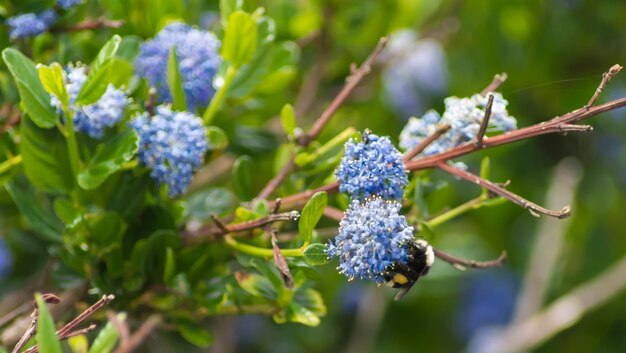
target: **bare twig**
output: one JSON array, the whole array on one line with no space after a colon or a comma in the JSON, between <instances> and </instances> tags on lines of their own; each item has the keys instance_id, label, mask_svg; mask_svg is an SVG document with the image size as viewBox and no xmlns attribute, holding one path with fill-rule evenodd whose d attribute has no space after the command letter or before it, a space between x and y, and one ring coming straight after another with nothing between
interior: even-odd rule
<instances>
[{"instance_id":1,"label":"bare twig","mask_svg":"<svg viewBox=\"0 0 626 353\"><path fill-rule=\"evenodd\" d=\"M35 307L31 315L31 322L28 328L21 337L12 351L12 353L19 353L30 339L30 338L34 336L36 330L38 318L38 309L39 308Z\"/></svg>"},{"instance_id":2,"label":"bare twig","mask_svg":"<svg viewBox=\"0 0 626 353\"><path fill-rule=\"evenodd\" d=\"M602 80L600 84L597 88L592 97L585 107L588 108L594 105L599 96L608 82L616 75L622 70L622 66L617 64L611 67L608 72L602 74Z\"/></svg>"},{"instance_id":3,"label":"bare twig","mask_svg":"<svg viewBox=\"0 0 626 353\"><path fill-rule=\"evenodd\" d=\"M344 212L336 208L330 206L326 206L322 214L328 218L338 221L341 221L344 215Z\"/></svg>"},{"instance_id":4,"label":"bare twig","mask_svg":"<svg viewBox=\"0 0 626 353\"><path fill-rule=\"evenodd\" d=\"M494 99L494 95L489 93L488 97L488 101L485 110L484 116L480 126L480 128L476 138L476 144L478 147L482 147L483 143L484 136L487 130L488 126Z\"/></svg>"},{"instance_id":5,"label":"bare twig","mask_svg":"<svg viewBox=\"0 0 626 353\"><path fill-rule=\"evenodd\" d=\"M569 217L571 214L570 206L565 206L559 211L549 210L530 201L525 199L518 195L508 190L497 184L459 168L457 168L444 162L440 162L437 166L441 170L475 184L477 184L497 195L504 197L526 209L534 216L538 216L542 214L561 219Z\"/></svg>"},{"instance_id":6,"label":"bare twig","mask_svg":"<svg viewBox=\"0 0 626 353\"><path fill-rule=\"evenodd\" d=\"M97 18L95 19L88 19L84 21L71 26L65 27L54 27L50 29L50 33L71 32L76 32L78 31L89 30L107 28L117 29L123 25L125 21L119 20L109 20L105 18Z\"/></svg>"},{"instance_id":7,"label":"bare twig","mask_svg":"<svg viewBox=\"0 0 626 353\"><path fill-rule=\"evenodd\" d=\"M441 260L446 262L452 265L456 268L460 270L465 270L466 267L480 269L484 268L499 267L503 266L506 262L507 258L507 254L504 250L498 259L489 261L479 261L460 258L433 248L435 256Z\"/></svg>"},{"instance_id":8,"label":"bare twig","mask_svg":"<svg viewBox=\"0 0 626 353\"><path fill-rule=\"evenodd\" d=\"M422 152L435 141L450 129L452 127L448 124L444 124L439 126L435 132L429 136L425 138L417 145L410 150L406 152L403 158L405 162L410 160Z\"/></svg>"},{"instance_id":9,"label":"bare twig","mask_svg":"<svg viewBox=\"0 0 626 353\"><path fill-rule=\"evenodd\" d=\"M110 311L107 312L107 317L109 321L115 327L119 334L120 338L120 345L124 345L129 340L130 336L130 331L127 324L125 320L120 320L117 313Z\"/></svg>"},{"instance_id":10,"label":"bare twig","mask_svg":"<svg viewBox=\"0 0 626 353\"><path fill-rule=\"evenodd\" d=\"M91 323L88 327L70 332L58 338L61 340L65 340L70 338L76 336L82 335L91 332L97 328L97 325Z\"/></svg>"},{"instance_id":11,"label":"bare twig","mask_svg":"<svg viewBox=\"0 0 626 353\"><path fill-rule=\"evenodd\" d=\"M487 94L495 91L501 84L505 82L508 77L506 73L503 72L503 73L495 75L493 81L480 93L482 96L486 96Z\"/></svg>"},{"instance_id":12,"label":"bare twig","mask_svg":"<svg viewBox=\"0 0 626 353\"><path fill-rule=\"evenodd\" d=\"M140 346L155 329L160 325L162 320L160 316L156 315L152 315L140 326L138 330L133 333L125 344L121 345L114 353L129 353L133 351Z\"/></svg>"}]
</instances>

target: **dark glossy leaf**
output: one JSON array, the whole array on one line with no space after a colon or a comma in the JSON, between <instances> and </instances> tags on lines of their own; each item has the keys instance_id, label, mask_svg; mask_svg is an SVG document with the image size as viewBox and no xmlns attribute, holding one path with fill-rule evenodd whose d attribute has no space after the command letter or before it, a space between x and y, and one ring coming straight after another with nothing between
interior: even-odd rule
<instances>
[{"instance_id":1,"label":"dark glossy leaf","mask_svg":"<svg viewBox=\"0 0 626 353\"><path fill-rule=\"evenodd\" d=\"M265 277L261 276L257 274L252 274L244 272L236 272L235 277L240 286L248 293L254 296L267 298L271 300L275 300L278 296L278 294L275 288L270 281Z\"/></svg>"},{"instance_id":2,"label":"dark glossy leaf","mask_svg":"<svg viewBox=\"0 0 626 353\"><path fill-rule=\"evenodd\" d=\"M253 198L254 194L252 190L252 182L253 176L252 163L252 159L248 156L245 155L238 158L235 162L233 166L233 185L236 193L240 199L245 200L249 200Z\"/></svg>"},{"instance_id":3,"label":"dark glossy leaf","mask_svg":"<svg viewBox=\"0 0 626 353\"><path fill-rule=\"evenodd\" d=\"M25 111L33 122L38 126L42 128L50 128L55 126L59 120L57 112L50 104L50 96L46 91L39 78L38 72L33 62L17 50L12 48L8 48L2 51L2 56L9 70L15 79Z\"/></svg>"},{"instance_id":4,"label":"dark glossy leaf","mask_svg":"<svg viewBox=\"0 0 626 353\"><path fill-rule=\"evenodd\" d=\"M309 264L313 266L317 266L325 264L330 261L326 252L327 246L323 244L319 243L313 243L307 247L304 251L304 260Z\"/></svg>"},{"instance_id":5,"label":"dark glossy leaf","mask_svg":"<svg viewBox=\"0 0 626 353\"><path fill-rule=\"evenodd\" d=\"M326 192L319 192L314 194L304 207L299 218L298 229L300 238L303 240L304 244L310 243L314 229L322 216L328 200Z\"/></svg>"},{"instance_id":6,"label":"dark glossy leaf","mask_svg":"<svg viewBox=\"0 0 626 353\"><path fill-rule=\"evenodd\" d=\"M36 198L33 190L26 186L22 185L17 182L10 182L4 185L7 191L14 201L21 214L24 216L34 231L43 238L49 241L56 242L62 242L63 226L51 211L44 208L41 201Z\"/></svg>"},{"instance_id":7,"label":"dark glossy leaf","mask_svg":"<svg viewBox=\"0 0 626 353\"><path fill-rule=\"evenodd\" d=\"M177 321L176 326L181 335L189 342L199 347L205 348L209 346L213 341L213 337L208 330L197 323L190 320L184 320L182 319Z\"/></svg>"},{"instance_id":8,"label":"dark glossy leaf","mask_svg":"<svg viewBox=\"0 0 626 353\"><path fill-rule=\"evenodd\" d=\"M234 196L229 189L216 187L217 188L211 188L195 193L186 200L187 206L187 211L190 216L202 220L209 220L211 215L214 214L219 216L234 211Z\"/></svg>"},{"instance_id":9,"label":"dark glossy leaf","mask_svg":"<svg viewBox=\"0 0 626 353\"><path fill-rule=\"evenodd\" d=\"M176 49L174 46L170 50L167 69L167 79L168 85L172 98L172 109L178 111L186 111L187 109L186 103L185 94L183 90L182 81L180 75L179 67Z\"/></svg>"},{"instance_id":10,"label":"dark glossy leaf","mask_svg":"<svg viewBox=\"0 0 626 353\"><path fill-rule=\"evenodd\" d=\"M112 174L120 170L124 164L133 158L138 148L138 138L135 132L129 129L117 135L110 140L102 144L87 166L78 176L78 183L83 189L90 190L98 187Z\"/></svg>"}]
</instances>

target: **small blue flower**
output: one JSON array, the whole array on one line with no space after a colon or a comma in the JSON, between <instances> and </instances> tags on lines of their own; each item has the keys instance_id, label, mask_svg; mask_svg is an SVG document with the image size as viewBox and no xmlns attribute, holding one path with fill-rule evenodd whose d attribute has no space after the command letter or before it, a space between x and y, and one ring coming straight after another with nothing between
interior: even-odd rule
<instances>
[{"instance_id":1,"label":"small blue flower","mask_svg":"<svg viewBox=\"0 0 626 353\"><path fill-rule=\"evenodd\" d=\"M11 257L9 252L3 239L0 236L0 279L7 275L10 272L12 263Z\"/></svg>"},{"instance_id":2,"label":"small blue flower","mask_svg":"<svg viewBox=\"0 0 626 353\"><path fill-rule=\"evenodd\" d=\"M86 72L87 68L85 65L78 64L66 67L66 89L70 98L70 110L74 111L73 120L75 130L87 134L93 138L101 138L106 127L111 127L118 123L124 116L124 109L131 102L124 91L116 88L110 83L103 95L93 104L78 106L74 104L76 98L87 78ZM55 96L51 94L51 103L62 114L62 105L59 99Z\"/></svg>"},{"instance_id":3,"label":"small blue flower","mask_svg":"<svg viewBox=\"0 0 626 353\"><path fill-rule=\"evenodd\" d=\"M146 113L137 116L130 122L130 126L138 133L140 144L139 157L142 164L152 168L151 175L159 184L166 184L168 188L168 193L171 197L175 197L183 193L191 181L193 171L203 164L204 155L208 148L206 137L206 131L202 121L199 117L187 112L175 112L167 105L157 106L157 114L151 117Z\"/></svg>"},{"instance_id":4,"label":"small blue flower","mask_svg":"<svg viewBox=\"0 0 626 353\"><path fill-rule=\"evenodd\" d=\"M373 280L379 283L383 282L382 274L392 265L397 262L407 262L409 258L408 249L405 245L413 239L413 227L408 225L405 217L399 214L402 205L395 201L389 201L378 198L372 198L363 203L353 200L340 224L339 233L332 242L328 244L327 253L330 258L339 258L338 270L351 280L356 278L358 279Z\"/></svg>"},{"instance_id":5,"label":"small blue flower","mask_svg":"<svg viewBox=\"0 0 626 353\"><path fill-rule=\"evenodd\" d=\"M8 18L6 22L10 28L10 38L14 40L15 39L38 35L48 30L58 18L58 16L54 10L49 9L38 14L32 13L28 13Z\"/></svg>"},{"instance_id":6,"label":"small blue flower","mask_svg":"<svg viewBox=\"0 0 626 353\"><path fill-rule=\"evenodd\" d=\"M65 10L67 10L83 2L83 0L58 0L57 3L58 6Z\"/></svg>"},{"instance_id":7,"label":"small blue flower","mask_svg":"<svg viewBox=\"0 0 626 353\"><path fill-rule=\"evenodd\" d=\"M160 31L155 38L142 44L139 55L135 61L135 67L138 75L147 79L150 84L156 88L162 101L171 102L172 100L167 81L167 67L171 48L175 46L177 55L182 84L189 110L194 111L199 107L205 107L215 92L213 85L213 80L221 64L221 58L219 54L220 42L213 33L193 28L181 23L174 23L167 26Z\"/></svg>"},{"instance_id":8,"label":"small blue flower","mask_svg":"<svg viewBox=\"0 0 626 353\"><path fill-rule=\"evenodd\" d=\"M434 110L429 111L420 118L411 117L400 135L400 147L404 150L409 150L417 145L425 138L435 132L439 124L449 124L452 128L424 150L421 155L427 156L441 153L476 138L485 113L488 97L477 94L469 98L448 97L444 100L446 109L442 117ZM494 98L487 132L500 131L506 132L516 129L516 119L508 114L506 107L508 103L500 93L490 93Z\"/></svg>"},{"instance_id":9,"label":"small blue flower","mask_svg":"<svg viewBox=\"0 0 626 353\"><path fill-rule=\"evenodd\" d=\"M335 173L340 185L340 191L349 194L352 198L362 200L375 195L387 199L401 199L403 195L403 187L408 184L408 180L401 154L393 145L387 137L382 137L366 132L363 136L363 142L358 142L351 138L345 145L345 152Z\"/></svg>"}]
</instances>

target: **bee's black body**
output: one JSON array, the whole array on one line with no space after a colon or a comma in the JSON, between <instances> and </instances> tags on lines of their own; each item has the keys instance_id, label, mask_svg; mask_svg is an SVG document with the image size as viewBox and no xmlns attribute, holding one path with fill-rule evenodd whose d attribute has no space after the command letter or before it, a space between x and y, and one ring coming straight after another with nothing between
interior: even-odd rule
<instances>
[{"instance_id":1,"label":"bee's black body","mask_svg":"<svg viewBox=\"0 0 626 353\"><path fill-rule=\"evenodd\" d=\"M425 276L429 271L434 261L434 254L431 246L425 240L416 240L418 241L408 243L409 258L407 263L397 262L390 266L388 270L383 274L383 278L388 286L402 289L395 295L395 300L401 299L411 288L421 276Z\"/></svg>"}]
</instances>

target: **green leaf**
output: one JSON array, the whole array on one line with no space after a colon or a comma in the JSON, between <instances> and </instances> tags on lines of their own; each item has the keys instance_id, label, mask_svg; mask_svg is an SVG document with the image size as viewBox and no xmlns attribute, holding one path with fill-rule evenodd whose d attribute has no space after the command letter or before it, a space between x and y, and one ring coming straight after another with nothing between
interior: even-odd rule
<instances>
[{"instance_id":1,"label":"green leaf","mask_svg":"<svg viewBox=\"0 0 626 353\"><path fill-rule=\"evenodd\" d=\"M174 46L170 50L167 69L167 80L169 89L172 96L172 106L173 110L180 111L186 111L187 109L186 105L185 94L183 90L182 81L180 75L179 67L176 49Z\"/></svg>"},{"instance_id":2,"label":"green leaf","mask_svg":"<svg viewBox=\"0 0 626 353\"><path fill-rule=\"evenodd\" d=\"M61 102L65 110L67 110L69 106L69 96L66 90L64 79L64 74L61 65L57 63L54 63L49 66L41 65L42 64L37 65L40 80L44 88L47 92L56 96Z\"/></svg>"},{"instance_id":3,"label":"green leaf","mask_svg":"<svg viewBox=\"0 0 626 353\"><path fill-rule=\"evenodd\" d=\"M115 326L109 321L104 328L100 332L94 341L93 344L89 350L89 353L108 353L112 352L118 340L119 334ZM122 323L126 318L126 313L119 313L116 318Z\"/></svg>"},{"instance_id":4,"label":"green leaf","mask_svg":"<svg viewBox=\"0 0 626 353\"><path fill-rule=\"evenodd\" d=\"M220 16L222 27L226 28L228 24L228 20L230 16L234 11L241 10L243 6L243 0L220 0Z\"/></svg>"},{"instance_id":5,"label":"green leaf","mask_svg":"<svg viewBox=\"0 0 626 353\"><path fill-rule=\"evenodd\" d=\"M72 353L87 353L89 344L87 338L85 334L80 334L82 335L73 336L68 339L68 343L72 351Z\"/></svg>"},{"instance_id":6,"label":"green leaf","mask_svg":"<svg viewBox=\"0 0 626 353\"><path fill-rule=\"evenodd\" d=\"M217 127L211 126L206 128L208 148L213 151L225 149L228 145L229 142L226 133L221 129Z\"/></svg>"},{"instance_id":7,"label":"green leaf","mask_svg":"<svg viewBox=\"0 0 626 353\"><path fill-rule=\"evenodd\" d=\"M112 68L111 62L115 55L121 41L121 37L115 34L101 49L96 58L92 63L87 77L76 98L76 104L81 105L87 105L96 102L106 90L110 82L109 77L110 73L115 71Z\"/></svg>"},{"instance_id":8,"label":"green leaf","mask_svg":"<svg viewBox=\"0 0 626 353\"><path fill-rule=\"evenodd\" d=\"M120 58L129 62L133 62L138 55L140 51L140 46L143 42L143 40L140 36L130 35L122 38L117 50L116 54L115 54L117 58Z\"/></svg>"},{"instance_id":9,"label":"green leaf","mask_svg":"<svg viewBox=\"0 0 626 353\"><path fill-rule=\"evenodd\" d=\"M281 119L284 131L293 138L295 134L296 122L295 112L293 106L290 104L285 104L281 111Z\"/></svg>"},{"instance_id":10,"label":"green leaf","mask_svg":"<svg viewBox=\"0 0 626 353\"><path fill-rule=\"evenodd\" d=\"M329 262L330 260L327 253L327 246L323 244L319 243L313 243L306 248L303 253L305 261L312 266L316 266L323 265Z\"/></svg>"},{"instance_id":11,"label":"green leaf","mask_svg":"<svg viewBox=\"0 0 626 353\"><path fill-rule=\"evenodd\" d=\"M80 208L76 207L69 199L61 197L54 200L53 207L56 214L66 225L71 225L77 221L82 215Z\"/></svg>"},{"instance_id":12,"label":"green leaf","mask_svg":"<svg viewBox=\"0 0 626 353\"><path fill-rule=\"evenodd\" d=\"M256 297L264 297L274 301L278 297L278 293L275 287L269 279L263 276L257 274L253 274L242 272L236 272L235 277L241 288L250 294Z\"/></svg>"},{"instance_id":13,"label":"green leaf","mask_svg":"<svg viewBox=\"0 0 626 353\"><path fill-rule=\"evenodd\" d=\"M113 86L119 89L123 88L127 86L134 72L134 68L131 62L121 58L115 57L111 61L108 65L110 66L108 70L109 75L108 80Z\"/></svg>"},{"instance_id":14,"label":"green leaf","mask_svg":"<svg viewBox=\"0 0 626 353\"><path fill-rule=\"evenodd\" d=\"M87 166L78 176L78 183L83 189L90 190L98 187L112 174L120 170L126 162L132 159L138 148L138 138L135 132L131 130L125 130L124 132L117 135L112 139L101 145L100 148L93 157Z\"/></svg>"},{"instance_id":15,"label":"green leaf","mask_svg":"<svg viewBox=\"0 0 626 353\"><path fill-rule=\"evenodd\" d=\"M53 353L62 353L61 345L56 334L55 325L46 303L41 294L37 293L35 296L38 309L38 315L36 337L40 352Z\"/></svg>"},{"instance_id":16,"label":"green leaf","mask_svg":"<svg viewBox=\"0 0 626 353\"><path fill-rule=\"evenodd\" d=\"M185 201L187 205L186 210L191 217L201 220L209 220L212 214L213 214L218 216L233 212L235 203L234 196L230 190L226 188L217 187L206 189L193 194Z\"/></svg>"},{"instance_id":17,"label":"green leaf","mask_svg":"<svg viewBox=\"0 0 626 353\"><path fill-rule=\"evenodd\" d=\"M319 325L321 321L319 317L315 313L301 305L292 301L285 309L285 314L288 321L300 323L309 326L314 327Z\"/></svg>"},{"instance_id":18,"label":"green leaf","mask_svg":"<svg viewBox=\"0 0 626 353\"><path fill-rule=\"evenodd\" d=\"M28 186L24 186L14 181L4 184L7 191L15 203L20 212L26 219L32 228L38 234L42 235L44 239L58 243L62 242L63 227L59 221L50 210L44 208L41 201L36 198L32 190Z\"/></svg>"},{"instance_id":19,"label":"green leaf","mask_svg":"<svg viewBox=\"0 0 626 353\"><path fill-rule=\"evenodd\" d=\"M201 348L205 348L211 345L213 341L213 336L203 327L197 323L190 320L182 319L176 322L176 325L178 330L183 337L189 342Z\"/></svg>"},{"instance_id":20,"label":"green leaf","mask_svg":"<svg viewBox=\"0 0 626 353\"><path fill-rule=\"evenodd\" d=\"M250 14L238 10L229 15L223 42L222 53L223 58L233 66L238 67L247 63L252 59L255 53L257 45L257 24Z\"/></svg>"},{"instance_id":21,"label":"green leaf","mask_svg":"<svg viewBox=\"0 0 626 353\"><path fill-rule=\"evenodd\" d=\"M68 191L72 189L74 184L67 152L67 146L63 137L58 130L42 129L36 126L28 119L20 122L20 153L23 158L23 164L26 175L30 182L36 187L45 191L51 192Z\"/></svg>"},{"instance_id":22,"label":"green leaf","mask_svg":"<svg viewBox=\"0 0 626 353\"><path fill-rule=\"evenodd\" d=\"M300 238L303 240L304 244L309 244L311 240L313 231L322 216L328 200L326 192L319 192L314 194L304 207L299 218L298 229Z\"/></svg>"},{"instance_id":23,"label":"green leaf","mask_svg":"<svg viewBox=\"0 0 626 353\"><path fill-rule=\"evenodd\" d=\"M50 128L55 126L59 120L58 115L50 103L50 97L41 82L36 68L33 62L17 50L12 48L8 48L2 51L2 56L9 70L15 79L22 103L26 112L32 121L38 126L44 128Z\"/></svg>"},{"instance_id":24,"label":"green leaf","mask_svg":"<svg viewBox=\"0 0 626 353\"><path fill-rule=\"evenodd\" d=\"M166 247L166 255L164 271L163 276L163 282L170 285L176 273L176 261L174 252L171 247Z\"/></svg>"},{"instance_id":25,"label":"green leaf","mask_svg":"<svg viewBox=\"0 0 626 353\"><path fill-rule=\"evenodd\" d=\"M252 180L253 176L252 165L252 160L248 155L243 155L238 158L235 162L233 166L233 185L236 193L240 199L244 200L248 200L253 199L254 195L252 191Z\"/></svg>"}]
</instances>

